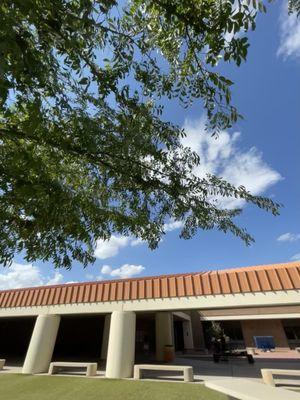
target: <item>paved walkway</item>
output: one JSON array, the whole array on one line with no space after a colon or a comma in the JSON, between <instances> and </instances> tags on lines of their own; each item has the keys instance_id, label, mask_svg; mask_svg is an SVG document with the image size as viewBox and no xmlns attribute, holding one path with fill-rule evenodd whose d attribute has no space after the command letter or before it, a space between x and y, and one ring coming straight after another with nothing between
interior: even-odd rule
<instances>
[{"instance_id":1,"label":"paved walkway","mask_svg":"<svg viewBox=\"0 0 300 400\"><path fill-rule=\"evenodd\" d=\"M198 357L181 356L176 359L176 364L187 365L193 366L194 372L197 378L203 380L231 377L246 378L252 378L261 380L261 376L260 369L265 368L296 369L300 369L300 358L291 359L281 358L276 359L266 358L255 358L255 364L248 364L247 360L243 359L231 359L228 361L222 361L218 363L215 363L211 360L209 360ZM300 378L298 382L300 386Z\"/></svg>"},{"instance_id":2,"label":"paved walkway","mask_svg":"<svg viewBox=\"0 0 300 400\"><path fill-rule=\"evenodd\" d=\"M236 378L225 378L217 380L205 381L205 386L211 389L227 394L231 398L243 400L300 400L300 394L293 391L275 387L270 386L253 380L254 379Z\"/></svg>"},{"instance_id":3,"label":"paved walkway","mask_svg":"<svg viewBox=\"0 0 300 400\"><path fill-rule=\"evenodd\" d=\"M288 359L284 358L274 359L260 358L256 359L254 364L250 364L244 359L234 359L227 362L214 363L213 361L200 357L190 356L180 357L176 358L175 363L182 365L188 365L192 366L194 371L195 383L202 383L213 382L214 384L218 381L223 382L235 382L239 386L241 380L256 384L258 383L264 386L266 386L262 381L260 369L265 368L296 369L300 369L300 358ZM143 373L144 379L156 379L176 382L183 380L171 372L160 372L146 371ZM285 377L282 379L276 379L277 387L281 387L283 389L293 389L300 390L300 379L295 377Z\"/></svg>"}]
</instances>

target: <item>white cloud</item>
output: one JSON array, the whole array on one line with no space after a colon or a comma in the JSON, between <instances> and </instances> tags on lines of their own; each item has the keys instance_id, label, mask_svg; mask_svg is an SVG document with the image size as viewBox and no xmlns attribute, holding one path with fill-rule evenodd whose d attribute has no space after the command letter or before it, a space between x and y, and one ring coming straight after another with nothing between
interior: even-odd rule
<instances>
[{"instance_id":1,"label":"white cloud","mask_svg":"<svg viewBox=\"0 0 300 400\"><path fill-rule=\"evenodd\" d=\"M35 286L56 284L60 283L63 279L63 275L56 270L52 277L46 277L42 275L40 268L31 264L25 264L13 263L10 267L3 269L5 272L0 274L0 288L1 290Z\"/></svg>"},{"instance_id":2,"label":"white cloud","mask_svg":"<svg viewBox=\"0 0 300 400\"><path fill-rule=\"evenodd\" d=\"M200 164L193 172L199 177L204 177L208 174L212 174L221 177L236 186L242 185L254 195L260 195L277 182L282 179L279 173L270 167L263 159L262 154L254 147L244 150L239 147L240 132L236 132L231 134L226 131L220 131L218 138L212 137L209 133L205 131L205 119L203 118L197 121L185 121L184 128L186 133L186 137L182 139L182 145L189 147L200 155ZM231 198L219 198L218 200L221 206L230 208L243 206L243 200Z\"/></svg>"},{"instance_id":3,"label":"white cloud","mask_svg":"<svg viewBox=\"0 0 300 400\"><path fill-rule=\"evenodd\" d=\"M299 240L300 240L300 234L298 234L288 233L290 232L283 234L278 237L277 240L277 241L284 242L293 242Z\"/></svg>"},{"instance_id":4,"label":"white cloud","mask_svg":"<svg viewBox=\"0 0 300 400\"><path fill-rule=\"evenodd\" d=\"M172 219L168 222L169 223L164 224L164 230L165 232L169 232L180 228L183 227L184 223L183 221L176 221Z\"/></svg>"},{"instance_id":5,"label":"white cloud","mask_svg":"<svg viewBox=\"0 0 300 400\"><path fill-rule=\"evenodd\" d=\"M140 238L136 238L138 239L131 239L130 245L132 246L136 246L141 245L145 243L145 241L144 241Z\"/></svg>"},{"instance_id":6,"label":"white cloud","mask_svg":"<svg viewBox=\"0 0 300 400\"><path fill-rule=\"evenodd\" d=\"M112 268L108 265L103 265L102 270L101 268L101 273L106 274L110 274L112 270Z\"/></svg>"},{"instance_id":7,"label":"white cloud","mask_svg":"<svg viewBox=\"0 0 300 400\"><path fill-rule=\"evenodd\" d=\"M295 255L291 257L291 260L298 261L299 260L300 262L300 253L299 253L295 254Z\"/></svg>"},{"instance_id":8,"label":"white cloud","mask_svg":"<svg viewBox=\"0 0 300 400\"><path fill-rule=\"evenodd\" d=\"M98 240L96 244L96 248L94 253L95 257L101 259L105 259L110 258L115 256L119 253L120 249L129 246L133 246L133 247L145 244L147 242L139 238L128 237L122 236L118 236L112 235L110 239L106 241ZM168 223L164 224L164 231L169 232L182 227L184 222L180 221L174 221L172 218Z\"/></svg>"},{"instance_id":9,"label":"white cloud","mask_svg":"<svg viewBox=\"0 0 300 400\"><path fill-rule=\"evenodd\" d=\"M296 58L300 57L300 20L295 13L288 16L287 2L284 2L281 12L280 17L280 42L279 47L277 51L277 55L281 56L285 59L290 58L288 57Z\"/></svg>"},{"instance_id":10,"label":"white cloud","mask_svg":"<svg viewBox=\"0 0 300 400\"><path fill-rule=\"evenodd\" d=\"M48 285L55 285L61 283L63 279L63 275L60 272L56 271L55 272L54 277L48 280L45 284Z\"/></svg>"},{"instance_id":11,"label":"white cloud","mask_svg":"<svg viewBox=\"0 0 300 400\"><path fill-rule=\"evenodd\" d=\"M110 239L105 241L100 239L96 241L96 246L94 254L96 258L102 259L106 259L115 256L119 253L120 248L126 247L130 243L130 239L129 237L112 235Z\"/></svg>"},{"instance_id":12,"label":"white cloud","mask_svg":"<svg viewBox=\"0 0 300 400\"><path fill-rule=\"evenodd\" d=\"M115 256L119 253L120 249L130 245L131 246L135 246L140 245L146 242L139 238L128 237L124 236L118 236L112 235L110 239L105 241L100 239L96 241L96 246L94 254L96 258L103 259L111 258Z\"/></svg>"},{"instance_id":13,"label":"white cloud","mask_svg":"<svg viewBox=\"0 0 300 400\"><path fill-rule=\"evenodd\" d=\"M121 266L121 267L113 269L111 266L107 265L103 265L102 270L101 268L101 273L105 275L109 275L110 277L117 278L129 278L139 274L146 269L141 265L125 264Z\"/></svg>"}]
</instances>

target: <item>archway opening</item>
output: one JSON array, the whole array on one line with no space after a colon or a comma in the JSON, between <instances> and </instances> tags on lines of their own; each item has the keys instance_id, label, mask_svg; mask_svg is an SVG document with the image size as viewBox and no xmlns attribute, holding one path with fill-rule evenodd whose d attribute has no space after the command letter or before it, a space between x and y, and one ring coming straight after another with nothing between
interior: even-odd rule
<instances>
[{"instance_id":1,"label":"archway opening","mask_svg":"<svg viewBox=\"0 0 300 400\"><path fill-rule=\"evenodd\" d=\"M0 318L0 358L6 359L6 365L11 366L23 366L27 351L30 341L36 318L34 317L10 317L8 318Z\"/></svg>"},{"instance_id":2,"label":"archway opening","mask_svg":"<svg viewBox=\"0 0 300 400\"><path fill-rule=\"evenodd\" d=\"M52 358L52 361L81 361L100 362L104 323L105 315L79 315L73 316L68 315L66 316L62 316L54 350Z\"/></svg>"}]
</instances>

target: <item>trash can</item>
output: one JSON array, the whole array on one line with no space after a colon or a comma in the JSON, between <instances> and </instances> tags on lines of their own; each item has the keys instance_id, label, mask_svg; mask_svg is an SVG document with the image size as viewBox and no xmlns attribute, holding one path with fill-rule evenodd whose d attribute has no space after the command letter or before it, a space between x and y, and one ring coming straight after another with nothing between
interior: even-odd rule
<instances>
[{"instance_id":1,"label":"trash can","mask_svg":"<svg viewBox=\"0 0 300 400\"><path fill-rule=\"evenodd\" d=\"M173 345L165 345L164 348L164 361L167 362L172 362L174 360L175 356L175 350Z\"/></svg>"}]
</instances>

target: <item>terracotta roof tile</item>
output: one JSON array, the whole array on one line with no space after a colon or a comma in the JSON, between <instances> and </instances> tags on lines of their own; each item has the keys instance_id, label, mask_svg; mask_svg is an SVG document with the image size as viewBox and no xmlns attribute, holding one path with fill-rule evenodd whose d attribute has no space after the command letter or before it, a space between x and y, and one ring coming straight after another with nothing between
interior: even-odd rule
<instances>
[{"instance_id":1,"label":"terracotta roof tile","mask_svg":"<svg viewBox=\"0 0 300 400\"><path fill-rule=\"evenodd\" d=\"M195 295L194 291L194 287L192 277L193 276L189 275L184 278L185 286L185 290L186 296L193 296Z\"/></svg>"},{"instance_id":2,"label":"terracotta roof tile","mask_svg":"<svg viewBox=\"0 0 300 400\"><path fill-rule=\"evenodd\" d=\"M231 293L240 293L240 289L239 282L237 278L237 273L234 271L230 273L228 273L229 282L231 289Z\"/></svg>"},{"instance_id":3,"label":"terracotta roof tile","mask_svg":"<svg viewBox=\"0 0 300 400\"><path fill-rule=\"evenodd\" d=\"M51 289L47 288L46 290L45 288L45 292L42 300L41 305L46 305L48 304L48 300L50 293ZM69 292L71 288L67 288L67 289ZM66 301L70 302L69 301L69 300L66 299Z\"/></svg>"},{"instance_id":4,"label":"terracotta roof tile","mask_svg":"<svg viewBox=\"0 0 300 400\"><path fill-rule=\"evenodd\" d=\"M96 302L100 302L102 301L103 289L103 284L99 284L101 285L98 285L96 298ZM74 302L76 302L76 297L75 300Z\"/></svg>"},{"instance_id":5,"label":"terracotta roof tile","mask_svg":"<svg viewBox=\"0 0 300 400\"><path fill-rule=\"evenodd\" d=\"M116 299L116 294L117 284L118 283L114 282L110 285L110 293L109 300L111 301L115 301ZM87 295L87 294L86 292L86 296L84 296L88 299L84 301L87 302L91 302L90 298L91 297Z\"/></svg>"},{"instance_id":6,"label":"terracotta roof tile","mask_svg":"<svg viewBox=\"0 0 300 400\"><path fill-rule=\"evenodd\" d=\"M294 267L287 269L287 273L289 274L291 282L292 282L293 286L294 289L298 289L300 288L300 284L299 267Z\"/></svg>"},{"instance_id":7,"label":"terracotta roof tile","mask_svg":"<svg viewBox=\"0 0 300 400\"><path fill-rule=\"evenodd\" d=\"M184 277L182 276L176 276L176 282L177 296L180 297L185 296L185 290L184 281Z\"/></svg>"},{"instance_id":8,"label":"terracotta roof tile","mask_svg":"<svg viewBox=\"0 0 300 400\"><path fill-rule=\"evenodd\" d=\"M278 276L280 281L280 283L283 288L284 285L286 289L294 289L294 287L291 279L289 273L288 275L287 269L283 268L278 268L277 271Z\"/></svg>"},{"instance_id":9,"label":"terracotta roof tile","mask_svg":"<svg viewBox=\"0 0 300 400\"><path fill-rule=\"evenodd\" d=\"M84 303L159 298L229 294L274 291L283 291L295 289L300 289L300 262L257 266L223 270L160 276L99 282L76 283L52 286L8 290L0 291L0 308L44 306L59 304Z\"/></svg>"},{"instance_id":10,"label":"terracotta roof tile","mask_svg":"<svg viewBox=\"0 0 300 400\"><path fill-rule=\"evenodd\" d=\"M123 300L129 300L130 298L130 283L132 282L128 281L125 281L124 284L124 291Z\"/></svg>"},{"instance_id":11,"label":"terracotta roof tile","mask_svg":"<svg viewBox=\"0 0 300 400\"><path fill-rule=\"evenodd\" d=\"M123 294L124 282L120 281L122 282L118 282L117 285L117 295L116 299L119 301L123 299Z\"/></svg>"},{"instance_id":12,"label":"terracotta roof tile","mask_svg":"<svg viewBox=\"0 0 300 400\"><path fill-rule=\"evenodd\" d=\"M105 283L104 286L103 297L102 301L109 301L110 297L109 298L110 286L111 286L110 283ZM128 293L127 297L129 298L130 289L128 287ZM130 282L126 282L129 284L130 286ZM79 300L78 302L84 302Z\"/></svg>"},{"instance_id":13,"label":"terracotta roof tile","mask_svg":"<svg viewBox=\"0 0 300 400\"><path fill-rule=\"evenodd\" d=\"M161 296L161 279L157 278L153 280L153 297L156 298L160 298Z\"/></svg>"},{"instance_id":14,"label":"terracotta roof tile","mask_svg":"<svg viewBox=\"0 0 300 400\"><path fill-rule=\"evenodd\" d=\"M24 290L24 294L21 301L20 307L24 307L27 303L28 305L27 300L29 295L29 291L28 290ZM3 305L0 306L4 307ZM51 303L52 302L48 303L51 304ZM0 303L1 305L1 300Z\"/></svg>"},{"instance_id":15,"label":"terracotta roof tile","mask_svg":"<svg viewBox=\"0 0 300 400\"><path fill-rule=\"evenodd\" d=\"M170 277L169 280L169 296L172 297L176 297L177 295L176 278L177 277Z\"/></svg>"},{"instance_id":16,"label":"terracotta roof tile","mask_svg":"<svg viewBox=\"0 0 300 400\"><path fill-rule=\"evenodd\" d=\"M210 275L210 279L211 283L212 291L213 294L221 294L220 281L219 283L218 272L216 271L212 271Z\"/></svg>"},{"instance_id":17,"label":"terracotta roof tile","mask_svg":"<svg viewBox=\"0 0 300 400\"><path fill-rule=\"evenodd\" d=\"M36 303L38 307L39 306L43 303L42 302L43 297L45 290L46 289L41 289L38 294Z\"/></svg>"},{"instance_id":18,"label":"terracotta roof tile","mask_svg":"<svg viewBox=\"0 0 300 400\"><path fill-rule=\"evenodd\" d=\"M138 298L140 299L144 299L145 297L145 280L141 280L139 281L138 282Z\"/></svg>"},{"instance_id":19,"label":"terracotta roof tile","mask_svg":"<svg viewBox=\"0 0 300 400\"><path fill-rule=\"evenodd\" d=\"M194 274L196 275L192 275L194 291L195 291L194 295L197 296L203 294L202 283L201 284L200 274ZM170 279L171 281L171 278Z\"/></svg>"},{"instance_id":20,"label":"terracotta roof tile","mask_svg":"<svg viewBox=\"0 0 300 400\"><path fill-rule=\"evenodd\" d=\"M247 273L249 281L250 286L250 290L253 292L257 292L262 290L261 288L257 274L258 273L254 270L249 270L249 272Z\"/></svg>"},{"instance_id":21,"label":"terracotta roof tile","mask_svg":"<svg viewBox=\"0 0 300 400\"><path fill-rule=\"evenodd\" d=\"M282 286L276 269L272 269L274 270L268 270L267 273L271 286L274 291L281 290L281 288Z\"/></svg>"},{"instance_id":22,"label":"terracotta roof tile","mask_svg":"<svg viewBox=\"0 0 300 400\"><path fill-rule=\"evenodd\" d=\"M25 292L23 291L19 291L19 295L16 301L16 307L20 307L22 303L22 300L24 296ZM1 299L0 297L0 301L1 303Z\"/></svg>"},{"instance_id":23,"label":"terracotta roof tile","mask_svg":"<svg viewBox=\"0 0 300 400\"><path fill-rule=\"evenodd\" d=\"M130 300L136 300L137 298L137 281L132 281L131 283L131 287ZM112 282L111 287L113 284ZM112 298L111 299L112 301Z\"/></svg>"},{"instance_id":24,"label":"terracotta roof tile","mask_svg":"<svg viewBox=\"0 0 300 400\"><path fill-rule=\"evenodd\" d=\"M67 288L67 291L65 301L67 304L71 302L72 296L72 291L73 287L71 286Z\"/></svg>"},{"instance_id":25,"label":"terracotta roof tile","mask_svg":"<svg viewBox=\"0 0 300 400\"><path fill-rule=\"evenodd\" d=\"M220 273L219 276L221 288L221 292L224 294L229 294L231 293L231 289L229 284L228 275L227 273Z\"/></svg>"},{"instance_id":26,"label":"terracotta roof tile","mask_svg":"<svg viewBox=\"0 0 300 400\"><path fill-rule=\"evenodd\" d=\"M145 280L146 286L145 296L148 300L148 298L152 298L152 281L151 279L147 279Z\"/></svg>"},{"instance_id":27,"label":"terracotta roof tile","mask_svg":"<svg viewBox=\"0 0 300 400\"><path fill-rule=\"evenodd\" d=\"M241 272L237 274L237 279L238 277L239 285L242 293L243 292L250 292L251 290L249 285L248 276L246 272L245 271L241 271Z\"/></svg>"},{"instance_id":28,"label":"terracotta roof tile","mask_svg":"<svg viewBox=\"0 0 300 400\"><path fill-rule=\"evenodd\" d=\"M204 273L201 277L202 285L203 289L203 293L204 295L208 295L212 294L210 278L210 274L208 273Z\"/></svg>"},{"instance_id":29,"label":"terracotta roof tile","mask_svg":"<svg viewBox=\"0 0 300 400\"><path fill-rule=\"evenodd\" d=\"M13 294L12 292L8 292L4 300L5 307L10 307L10 300Z\"/></svg>"}]
</instances>

